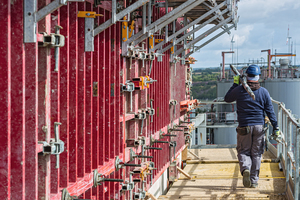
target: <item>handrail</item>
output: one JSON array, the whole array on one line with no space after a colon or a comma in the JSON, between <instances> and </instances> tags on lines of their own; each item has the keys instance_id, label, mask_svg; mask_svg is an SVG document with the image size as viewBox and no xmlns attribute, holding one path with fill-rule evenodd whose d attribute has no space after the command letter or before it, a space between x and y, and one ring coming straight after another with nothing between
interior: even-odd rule
<instances>
[{"instance_id":1,"label":"handrail","mask_svg":"<svg viewBox=\"0 0 300 200\"><path fill-rule=\"evenodd\" d=\"M294 116L292 116L290 111L285 108L284 104L271 98L272 102L278 104L278 105L285 113L286 114L287 114L289 119L290 119L293 124L299 128L300 128L300 123L296 120Z\"/></svg>"},{"instance_id":2,"label":"handrail","mask_svg":"<svg viewBox=\"0 0 300 200\"><path fill-rule=\"evenodd\" d=\"M278 105L278 126L282 131L283 137L281 141L276 141L278 142L277 147L277 157L280 158L281 162L285 169L286 185L286 194L289 199L299 200L300 182L299 170L300 158L299 156L300 152L300 125L299 121L292 114L290 110L286 109L284 103L275 100L271 98L272 102ZM292 179L290 182L290 178ZM294 129L293 127L294 124Z\"/></svg>"}]
</instances>

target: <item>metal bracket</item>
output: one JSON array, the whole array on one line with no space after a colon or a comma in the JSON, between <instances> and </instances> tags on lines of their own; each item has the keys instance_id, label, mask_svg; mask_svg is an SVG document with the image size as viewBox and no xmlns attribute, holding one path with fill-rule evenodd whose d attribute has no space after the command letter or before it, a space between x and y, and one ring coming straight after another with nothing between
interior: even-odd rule
<instances>
[{"instance_id":1,"label":"metal bracket","mask_svg":"<svg viewBox=\"0 0 300 200\"><path fill-rule=\"evenodd\" d=\"M163 139L165 137L177 137L177 135L167 134L163 134L165 133L160 130L159 137L161 139Z\"/></svg>"},{"instance_id":2,"label":"metal bracket","mask_svg":"<svg viewBox=\"0 0 300 200\"><path fill-rule=\"evenodd\" d=\"M77 17L86 18L96 18L98 16L104 16L101 14L97 14L96 12L90 11L78 11L77 16Z\"/></svg>"},{"instance_id":3,"label":"metal bracket","mask_svg":"<svg viewBox=\"0 0 300 200\"><path fill-rule=\"evenodd\" d=\"M134 194L134 199L145 199L146 197L146 191L142 191L141 189L137 189L140 191L136 193L135 191Z\"/></svg>"},{"instance_id":4,"label":"metal bracket","mask_svg":"<svg viewBox=\"0 0 300 200\"><path fill-rule=\"evenodd\" d=\"M99 171L96 169L94 170L93 181L93 187L98 187L96 186L103 184L101 183L106 181L113 182L124 182L124 180L122 179L113 179L105 178L105 176L97 172Z\"/></svg>"},{"instance_id":5,"label":"metal bracket","mask_svg":"<svg viewBox=\"0 0 300 200\"><path fill-rule=\"evenodd\" d=\"M173 146L173 150L174 160L175 160L176 153L176 149L177 143L176 141L173 141L169 143L169 147L172 148Z\"/></svg>"},{"instance_id":6,"label":"metal bracket","mask_svg":"<svg viewBox=\"0 0 300 200\"><path fill-rule=\"evenodd\" d=\"M55 67L54 71L57 72L58 72L59 54L59 48L64 46L65 44L65 38L64 36L60 34L60 29L62 29L62 27L57 25L55 27L55 33L50 33L50 35L49 35L45 32L39 33L43 35L42 40L43 41L38 41L38 46L41 47L55 48L55 56L54 54L55 60Z\"/></svg>"},{"instance_id":7,"label":"metal bracket","mask_svg":"<svg viewBox=\"0 0 300 200\"><path fill-rule=\"evenodd\" d=\"M151 135L150 138L150 146L153 146L154 143L169 143L169 141L161 141L154 139Z\"/></svg>"},{"instance_id":8,"label":"metal bracket","mask_svg":"<svg viewBox=\"0 0 300 200\"><path fill-rule=\"evenodd\" d=\"M135 153L131 148L130 150L130 161L134 160L136 158L153 158L153 156L138 155L136 154Z\"/></svg>"},{"instance_id":9,"label":"metal bracket","mask_svg":"<svg viewBox=\"0 0 300 200\"><path fill-rule=\"evenodd\" d=\"M127 142L127 147L137 147L141 145L145 145L146 141L145 142L145 138L143 135L142 137L140 136L139 135L138 140L134 139L127 139L126 144Z\"/></svg>"},{"instance_id":10,"label":"metal bracket","mask_svg":"<svg viewBox=\"0 0 300 200\"><path fill-rule=\"evenodd\" d=\"M155 100L151 99L150 101L150 105L151 107L146 110L146 114L147 114L151 116L151 122L153 122L153 117L155 114L155 109L153 107L153 103L151 103Z\"/></svg>"},{"instance_id":11,"label":"metal bracket","mask_svg":"<svg viewBox=\"0 0 300 200\"><path fill-rule=\"evenodd\" d=\"M136 164L124 163L119 157L118 155L115 160L115 167L116 171L117 171L125 166L137 167L141 167L141 166L140 164Z\"/></svg>"},{"instance_id":12,"label":"metal bracket","mask_svg":"<svg viewBox=\"0 0 300 200\"><path fill-rule=\"evenodd\" d=\"M126 181L124 181L126 182L121 184L122 186L122 191L130 191L134 189L135 183L134 182Z\"/></svg>"},{"instance_id":13,"label":"metal bracket","mask_svg":"<svg viewBox=\"0 0 300 200\"><path fill-rule=\"evenodd\" d=\"M71 0L55 0L48 4L44 7L41 9L37 11L37 0L23 0L24 6L24 15L23 13L24 21L24 43L35 43L37 40L36 32L37 28L37 23L41 20L46 16L59 8L64 5ZM73 0L71 1L79 2L83 2L86 0Z\"/></svg>"},{"instance_id":14,"label":"metal bracket","mask_svg":"<svg viewBox=\"0 0 300 200\"><path fill-rule=\"evenodd\" d=\"M135 87L134 83L129 80L128 80L124 83L126 84L121 84L121 92L130 92L130 112L132 112L132 93L135 89Z\"/></svg>"},{"instance_id":15,"label":"metal bracket","mask_svg":"<svg viewBox=\"0 0 300 200\"><path fill-rule=\"evenodd\" d=\"M38 143L43 144L43 154L57 155L56 156L56 167L58 170L59 166L59 156L64 150L64 142L61 140L60 139L59 134L59 130L58 125L62 125L61 124L60 122L56 122L54 123L54 127L55 139L51 138L49 143L48 143L45 141L38 142Z\"/></svg>"}]
</instances>

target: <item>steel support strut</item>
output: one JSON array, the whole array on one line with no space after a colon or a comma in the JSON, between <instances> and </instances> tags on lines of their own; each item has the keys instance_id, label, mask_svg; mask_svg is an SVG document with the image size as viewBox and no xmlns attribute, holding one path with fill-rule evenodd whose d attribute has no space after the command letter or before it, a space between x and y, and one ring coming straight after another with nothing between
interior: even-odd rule
<instances>
[{"instance_id":1,"label":"steel support strut","mask_svg":"<svg viewBox=\"0 0 300 200\"><path fill-rule=\"evenodd\" d=\"M227 29L221 32L215 36L204 43L196 48L195 49L194 51L190 51L185 57L186 58L193 54L195 52L199 50L208 44L216 39L230 30L236 26L234 25L231 26Z\"/></svg>"},{"instance_id":2,"label":"steel support strut","mask_svg":"<svg viewBox=\"0 0 300 200\"><path fill-rule=\"evenodd\" d=\"M210 15L218 9L224 6L225 4L225 2L215 7L211 10L207 12L203 15L202 15L198 18L192 22L182 28L178 31L174 33L170 36L168 38L169 41L176 38L179 35L186 30L193 26L197 24L204 19ZM154 51L158 49L168 42L168 41L164 40L164 41L154 46L154 48L150 50L153 51ZM174 28L173 33L175 30ZM222 13L224 13L223 11Z\"/></svg>"},{"instance_id":3,"label":"steel support strut","mask_svg":"<svg viewBox=\"0 0 300 200\"><path fill-rule=\"evenodd\" d=\"M117 21L121 19L129 13L130 13L135 10L139 7L143 6L146 3L150 1L148 0L138 0L138 1L128 7L117 14L116 15L116 21ZM93 30L93 36L95 36L102 32L104 30L112 25L113 25L113 23L112 19L110 19L108 20Z\"/></svg>"},{"instance_id":4,"label":"steel support strut","mask_svg":"<svg viewBox=\"0 0 300 200\"><path fill-rule=\"evenodd\" d=\"M144 35L143 31L138 32L125 42L123 43L122 48L123 49L122 53L124 57L127 53L127 46L132 43L133 43L134 47L136 45L145 39L170 23L187 12L203 2L205 1L203 0L188 0L188 1L182 4L175 9L165 15L157 20L146 27L145 33L149 33Z\"/></svg>"},{"instance_id":5,"label":"steel support strut","mask_svg":"<svg viewBox=\"0 0 300 200\"><path fill-rule=\"evenodd\" d=\"M181 53L186 49L190 47L201 40L209 35L225 24L229 22L231 19L232 21L231 17L223 21L217 25L207 31L199 36L195 39L187 44L185 49L184 47L183 47L178 50L173 54L178 55Z\"/></svg>"},{"instance_id":6,"label":"steel support strut","mask_svg":"<svg viewBox=\"0 0 300 200\"><path fill-rule=\"evenodd\" d=\"M174 38L173 43L174 44L170 44L164 48L160 51L162 53L166 51L172 47L173 46L177 44L182 41L190 35L193 34L205 26L212 22L216 19L217 19L217 16L215 16L206 21L202 24L198 26L194 29L191 31L187 33L183 36L176 40ZM222 14L224 14L228 12L228 9L226 9L222 11Z\"/></svg>"},{"instance_id":7,"label":"steel support strut","mask_svg":"<svg viewBox=\"0 0 300 200\"><path fill-rule=\"evenodd\" d=\"M192 1L191 4L188 4L184 7L180 9L177 9L182 6L180 6L175 9L169 13L165 15L164 16L153 23L154 25L155 23L154 27L151 26L152 24L150 25L148 33L148 35L145 34L140 36L140 38L133 41L133 44L134 46L138 44L144 40L150 35L153 34L159 30L166 26L179 17L180 17L197 6L203 2L205 1L203 0L189 0ZM181 5L188 3L186 2ZM173 13L172 14L172 15L169 14ZM167 16L169 17L166 17ZM160 20L161 19L163 20Z\"/></svg>"}]
</instances>

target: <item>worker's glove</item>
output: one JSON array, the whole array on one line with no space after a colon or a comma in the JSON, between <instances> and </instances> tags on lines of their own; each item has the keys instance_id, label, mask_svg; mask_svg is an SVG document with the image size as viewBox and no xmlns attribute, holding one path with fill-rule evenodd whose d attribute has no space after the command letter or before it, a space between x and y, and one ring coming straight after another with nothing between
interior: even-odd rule
<instances>
[{"instance_id":1,"label":"worker's glove","mask_svg":"<svg viewBox=\"0 0 300 200\"><path fill-rule=\"evenodd\" d=\"M278 142L280 142L282 139L282 135L280 130L279 127L277 127L273 129L273 131L272 135L273 139L277 141Z\"/></svg>"},{"instance_id":2,"label":"worker's glove","mask_svg":"<svg viewBox=\"0 0 300 200\"><path fill-rule=\"evenodd\" d=\"M240 83L240 76L238 75L233 77L234 81L235 84L239 85Z\"/></svg>"}]
</instances>

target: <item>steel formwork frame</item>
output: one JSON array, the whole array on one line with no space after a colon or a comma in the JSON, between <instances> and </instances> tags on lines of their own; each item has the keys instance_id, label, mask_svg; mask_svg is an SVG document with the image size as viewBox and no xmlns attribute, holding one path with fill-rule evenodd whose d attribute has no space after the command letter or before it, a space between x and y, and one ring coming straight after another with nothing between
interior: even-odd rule
<instances>
[{"instance_id":1,"label":"steel formwork frame","mask_svg":"<svg viewBox=\"0 0 300 200\"><path fill-rule=\"evenodd\" d=\"M63 192L68 192L69 198L102 199L129 199L140 189L146 192L162 174L186 146L185 137L182 131L171 131L176 137L163 136L185 119L188 113L180 110L179 105L171 105L169 100L183 101L191 98L186 90L186 74L190 64L179 64L173 68L170 50L166 50L160 59L133 59L131 64L130 59L124 54L129 43L122 42L121 18L133 11L142 16L143 21L136 20L135 33L129 40L137 47L142 42L149 43L148 36L173 23L173 35L187 25L173 22L197 5L201 4L204 0L190 0L183 6L185 10L175 15L176 10L165 6L164 12L147 0L140 0L130 3L126 1L122 11L116 12L119 1L113 0L111 4L95 5L93 0L82 1L54 0L23 0L4 3L1 8L1 27L6 30L0 40L1 47L0 60L2 72L0 76L1 97L0 108L3 114L0 126L3 131L0 137L0 162L4 164L0 175L3 187L0 191L0 196L6 199L66 199ZM118 182L101 182L102 184L94 188L95 170L109 179L120 179L129 181L133 167L124 167L116 171L116 156L125 163L143 165L151 160L155 166L151 175L146 176L145 183L135 183L132 191L121 191L122 187ZM149 75L151 65L151 78L156 81L143 90L134 90L132 101L133 109L130 113L130 97L128 92L122 91L122 85L128 81ZM40 46L41 38L40 31L48 34L56 32L57 25L63 27L59 34L65 37L64 45L60 47L59 56L55 56L57 51L53 48ZM45 153L45 143L53 144L52 138L63 142L64 146L54 146L62 151L58 156ZM149 111L152 103L155 113L152 121L149 113L144 120L136 119L136 113ZM104 16L98 16L93 19L76 17L79 11L94 12ZM128 144L130 139L136 140L145 137L145 144L132 147ZM151 158L131 159L130 152L141 156L154 156ZM144 150L153 142L153 146L163 150L152 149ZM151 53L149 46L145 45L144 51ZM159 35L156 39L165 39L167 35ZM175 141L177 145L173 148L169 143ZM27 12L29 2L34 6ZM148 17L148 25L146 25L146 10ZM162 140L168 143L157 143Z\"/></svg>"}]
</instances>

